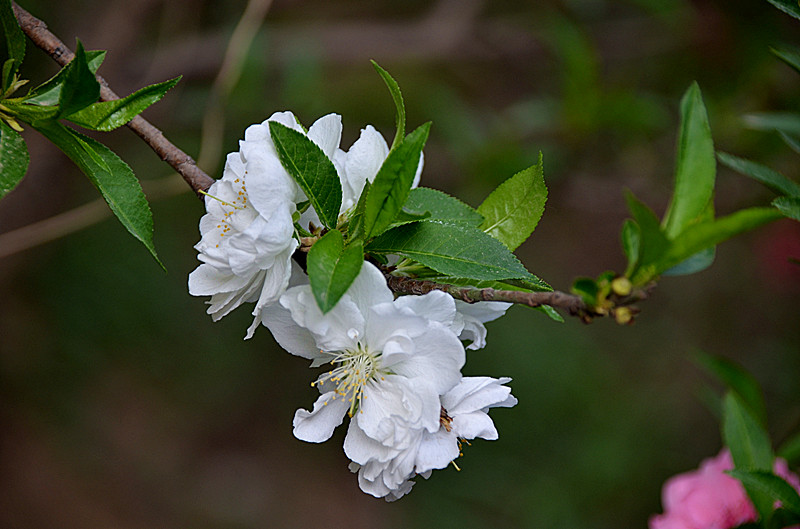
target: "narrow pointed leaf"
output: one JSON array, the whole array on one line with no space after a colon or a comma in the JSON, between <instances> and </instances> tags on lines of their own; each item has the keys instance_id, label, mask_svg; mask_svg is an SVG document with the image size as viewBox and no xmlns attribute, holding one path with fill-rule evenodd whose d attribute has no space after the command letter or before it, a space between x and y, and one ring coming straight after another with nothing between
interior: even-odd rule
<instances>
[{"instance_id":1,"label":"narrow pointed leaf","mask_svg":"<svg viewBox=\"0 0 800 529\"><path fill-rule=\"evenodd\" d=\"M67 116L97 101L100 93L100 85L88 66L87 57L82 44L79 40L73 60L66 66L67 70L59 96L58 104L59 108L59 117Z\"/></svg>"},{"instance_id":2,"label":"narrow pointed leaf","mask_svg":"<svg viewBox=\"0 0 800 529\"><path fill-rule=\"evenodd\" d=\"M16 73L24 58L25 52L26 38L20 27L18 22L14 14L10 0L0 0L0 23L2 23L7 53L10 66L4 69L2 82L4 91L10 87Z\"/></svg>"},{"instance_id":3,"label":"narrow pointed leaf","mask_svg":"<svg viewBox=\"0 0 800 529\"><path fill-rule=\"evenodd\" d=\"M419 165L420 158L429 133L430 123L426 123L415 130L406 137L404 141L391 151L382 165L370 187L366 200L362 219L364 230L364 236L367 240L380 234L388 228L400 211L406 201Z\"/></svg>"},{"instance_id":4,"label":"narrow pointed leaf","mask_svg":"<svg viewBox=\"0 0 800 529\"><path fill-rule=\"evenodd\" d=\"M432 220L427 220L401 226L388 231L367 245L365 251L381 254L399 254L414 260L444 275L480 280L526 279L532 281L538 281L502 243L481 231L462 224L453 224Z\"/></svg>"},{"instance_id":5,"label":"narrow pointed leaf","mask_svg":"<svg viewBox=\"0 0 800 529\"><path fill-rule=\"evenodd\" d=\"M771 472L774 457L767 432L755 418L737 394L733 392L728 392L723 401L723 415L722 428L723 440L730 450L736 470L757 471ZM745 485L747 492L763 520L772 510L772 501L765 494L760 491Z\"/></svg>"},{"instance_id":6,"label":"narrow pointed leaf","mask_svg":"<svg viewBox=\"0 0 800 529\"><path fill-rule=\"evenodd\" d=\"M350 286L358 275L364 262L363 255L363 248L360 242L348 247L344 247L344 240L342 234L337 230L331 230L316 242L309 251L307 261L307 271L311 288L320 309L324 314L331 310Z\"/></svg>"},{"instance_id":7,"label":"narrow pointed leaf","mask_svg":"<svg viewBox=\"0 0 800 529\"><path fill-rule=\"evenodd\" d=\"M770 50L773 54L799 73L800 71L800 51L796 48L785 48L770 48Z\"/></svg>"},{"instance_id":8,"label":"narrow pointed leaf","mask_svg":"<svg viewBox=\"0 0 800 529\"><path fill-rule=\"evenodd\" d=\"M386 85L394 102L396 109L396 133L391 148L393 149L400 144L405 136L405 109L402 94L398 84L387 71L380 67L376 61L371 60L372 65L381 77Z\"/></svg>"},{"instance_id":9,"label":"narrow pointed leaf","mask_svg":"<svg viewBox=\"0 0 800 529\"><path fill-rule=\"evenodd\" d=\"M779 131L779 134L786 144L794 151L800 155L800 140L794 136L782 131Z\"/></svg>"},{"instance_id":10,"label":"narrow pointed leaf","mask_svg":"<svg viewBox=\"0 0 800 529\"><path fill-rule=\"evenodd\" d=\"M626 193L626 200L629 208L639 229L638 254L636 264L629 275L635 284L644 284L660 272L655 269L655 263L661 259L671 245L664 234L657 218L651 209L641 202L631 193Z\"/></svg>"},{"instance_id":11,"label":"narrow pointed leaf","mask_svg":"<svg viewBox=\"0 0 800 529\"><path fill-rule=\"evenodd\" d=\"M728 474L742 482L745 487L766 496L774 502L780 502L783 508L795 514L800 514L800 496L794 488L782 478L769 471L752 471L735 469L727 472Z\"/></svg>"},{"instance_id":12,"label":"narrow pointed leaf","mask_svg":"<svg viewBox=\"0 0 800 529\"><path fill-rule=\"evenodd\" d=\"M750 128L758 130L775 130L790 134L800 134L800 114L788 112L764 112L760 113L753 113L745 114L742 119L746 125Z\"/></svg>"},{"instance_id":13,"label":"narrow pointed leaf","mask_svg":"<svg viewBox=\"0 0 800 529\"><path fill-rule=\"evenodd\" d=\"M721 163L737 172L750 177L758 181L776 193L789 196L800 196L800 184L778 172L758 163L754 162L723 152L718 152L717 156Z\"/></svg>"},{"instance_id":14,"label":"narrow pointed leaf","mask_svg":"<svg viewBox=\"0 0 800 529\"><path fill-rule=\"evenodd\" d=\"M90 105L73 114L62 117L80 126L91 130L108 131L124 125L147 108L161 99L167 91L177 84L181 77L145 87L124 98L116 100L96 103Z\"/></svg>"},{"instance_id":15,"label":"narrow pointed leaf","mask_svg":"<svg viewBox=\"0 0 800 529\"><path fill-rule=\"evenodd\" d=\"M745 232L767 223L781 218L781 213L773 208L748 208L710 222L706 222L695 225L670 242L668 250L658 259L655 265L655 273L660 273L680 263L689 257L707 248L712 247L734 236Z\"/></svg>"},{"instance_id":16,"label":"narrow pointed leaf","mask_svg":"<svg viewBox=\"0 0 800 529\"><path fill-rule=\"evenodd\" d=\"M789 0L767 0L774 6L795 18L800 19L800 5L798 5L797 1Z\"/></svg>"},{"instance_id":17,"label":"narrow pointed leaf","mask_svg":"<svg viewBox=\"0 0 800 529\"><path fill-rule=\"evenodd\" d=\"M4 121L0 119L0 199L12 190L25 175L29 162L29 155L24 140L19 132L15 131Z\"/></svg>"},{"instance_id":18,"label":"narrow pointed leaf","mask_svg":"<svg viewBox=\"0 0 800 529\"><path fill-rule=\"evenodd\" d=\"M713 264L716 254L716 246L711 246L696 252L677 264L663 271L661 275L668 276L676 276L693 274L704 270ZM713 202L708 202L706 211L699 216L695 221L699 223L706 222L710 222L714 220L714 211ZM692 230L691 225L686 230Z\"/></svg>"},{"instance_id":19,"label":"narrow pointed leaf","mask_svg":"<svg viewBox=\"0 0 800 529\"><path fill-rule=\"evenodd\" d=\"M57 72L54 76L44 83L32 89L25 98L26 103L41 105L55 105L58 103L62 87L66 76L69 71L69 64ZM106 50L87 50L85 52L88 66L90 71L95 74L105 58Z\"/></svg>"},{"instance_id":20,"label":"narrow pointed leaf","mask_svg":"<svg viewBox=\"0 0 800 529\"><path fill-rule=\"evenodd\" d=\"M463 223L474 226L479 226L484 220L483 216L474 209L460 200L441 191L429 188L420 187L411 190L403 209L408 212L416 214L430 213L430 218L455 223Z\"/></svg>"},{"instance_id":21,"label":"narrow pointed leaf","mask_svg":"<svg viewBox=\"0 0 800 529\"><path fill-rule=\"evenodd\" d=\"M731 390L735 392L749 409L753 416L761 425L765 426L767 418L765 404L760 385L752 375L736 363L724 358L701 353L697 357L698 362L711 374L715 376Z\"/></svg>"},{"instance_id":22,"label":"narrow pointed leaf","mask_svg":"<svg viewBox=\"0 0 800 529\"><path fill-rule=\"evenodd\" d=\"M784 216L795 220L800 221L800 197L796 196L792 197L787 197L785 196L776 198L772 203Z\"/></svg>"},{"instance_id":23,"label":"narrow pointed leaf","mask_svg":"<svg viewBox=\"0 0 800 529\"><path fill-rule=\"evenodd\" d=\"M317 213L323 225L331 229L336 228L342 197L342 190L338 174L333 163L317 145L305 135L278 122L270 121L269 126L271 136L283 166L301 187Z\"/></svg>"},{"instance_id":24,"label":"narrow pointed leaf","mask_svg":"<svg viewBox=\"0 0 800 529\"><path fill-rule=\"evenodd\" d=\"M621 235L622 246L628 262L625 275L626 277L630 277L638 263L639 257L639 251L641 231L637 223L631 219L626 219L623 224Z\"/></svg>"},{"instance_id":25,"label":"narrow pointed leaf","mask_svg":"<svg viewBox=\"0 0 800 529\"><path fill-rule=\"evenodd\" d=\"M540 152L538 163L516 174L501 184L487 197L477 210L485 219L480 227L484 231L499 240L511 250L515 249L531 235L538 223L543 213L547 195L547 189L544 182L542 156Z\"/></svg>"},{"instance_id":26,"label":"narrow pointed leaf","mask_svg":"<svg viewBox=\"0 0 800 529\"><path fill-rule=\"evenodd\" d=\"M663 221L664 231L667 238L672 239L680 233L703 213L712 199L716 172L713 143L707 114L698 84L693 83L682 98L681 105L681 122L677 150L674 192Z\"/></svg>"},{"instance_id":27,"label":"narrow pointed leaf","mask_svg":"<svg viewBox=\"0 0 800 529\"><path fill-rule=\"evenodd\" d=\"M151 210L139 183L129 166L107 147L93 139L83 135L57 122L51 121L34 127L62 150L84 173L100 192L112 211L127 230L136 238L143 243L159 264L163 267L156 254L153 242L153 224Z\"/></svg>"},{"instance_id":28,"label":"narrow pointed leaf","mask_svg":"<svg viewBox=\"0 0 800 529\"><path fill-rule=\"evenodd\" d=\"M363 216L366 200L371 184L368 180L366 182L352 215L349 220L348 229L348 240L353 241L362 241L364 233Z\"/></svg>"}]
</instances>

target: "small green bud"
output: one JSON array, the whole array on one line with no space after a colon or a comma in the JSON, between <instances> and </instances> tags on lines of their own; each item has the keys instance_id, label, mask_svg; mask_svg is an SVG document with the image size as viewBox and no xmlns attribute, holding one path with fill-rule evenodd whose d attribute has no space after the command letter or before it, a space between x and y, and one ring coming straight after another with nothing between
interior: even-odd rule
<instances>
[{"instance_id":1,"label":"small green bud","mask_svg":"<svg viewBox=\"0 0 800 529\"><path fill-rule=\"evenodd\" d=\"M628 278L624 277L618 277L611 281L611 288L615 294L622 297L627 296L631 293L632 289L632 284Z\"/></svg>"},{"instance_id":2,"label":"small green bud","mask_svg":"<svg viewBox=\"0 0 800 529\"><path fill-rule=\"evenodd\" d=\"M614 310L614 317L617 323L621 325L625 325L631 323L633 319L633 312L629 308L625 307L619 307Z\"/></svg>"}]
</instances>

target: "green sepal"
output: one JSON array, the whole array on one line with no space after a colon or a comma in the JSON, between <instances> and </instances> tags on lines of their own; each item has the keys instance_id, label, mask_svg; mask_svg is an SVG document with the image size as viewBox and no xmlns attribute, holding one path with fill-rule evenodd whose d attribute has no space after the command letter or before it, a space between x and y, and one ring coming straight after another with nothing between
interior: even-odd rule
<instances>
[{"instance_id":1,"label":"green sepal","mask_svg":"<svg viewBox=\"0 0 800 529\"><path fill-rule=\"evenodd\" d=\"M329 312L337 303L357 277L363 264L363 248L360 242L345 247L343 235L337 230L331 230L313 244L308 253L307 262L307 271L312 291L319 307L323 314Z\"/></svg>"},{"instance_id":2,"label":"green sepal","mask_svg":"<svg viewBox=\"0 0 800 529\"><path fill-rule=\"evenodd\" d=\"M386 85L394 102L396 109L396 133L392 144L391 149L395 149L403 140L405 136L405 124L406 118L403 98L398 84L390 74L385 70L375 61L371 60L372 65L381 77Z\"/></svg>"},{"instance_id":3,"label":"green sepal","mask_svg":"<svg viewBox=\"0 0 800 529\"><path fill-rule=\"evenodd\" d=\"M286 170L295 180L307 196L324 226L330 229L336 228L342 199L342 189L338 174L333 163L317 145L304 134L275 121L269 121L269 127L270 133L281 163Z\"/></svg>"},{"instance_id":4,"label":"green sepal","mask_svg":"<svg viewBox=\"0 0 800 529\"><path fill-rule=\"evenodd\" d=\"M178 83L181 76L167 81L145 87L124 98L92 104L70 115L62 117L84 128L100 131L109 131L124 125L147 108L161 99L166 93L170 89Z\"/></svg>"},{"instance_id":5,"label":"green sepal","mask_svg":"<svg viewBox=\"0 0 800 529\"><path fill-rule=\"evenodd\" d=\"M112 211L127 230L146 247L162 268L164 268L156 253L153 242L153 227L152 214L147 201L139 183L129 166L107 147L93 139L83 135L55 121L49 121L32 126L55 144L79 167L100 192Z\"/></svg>"},{"instance_id":6,"label":"green sepal","mask_svg":"<svg viewBox=\"0 0 800 529\"><path fill-rule=\"evenodd\" d=\"M543 175L543 159L541 151L537 164L517 173L497 187L476 210L485 218L480 228L506 245L510 250L514 250L532 234L543 213L547 196L547 190Z\"/></svg>"},{"instance_id":7,"label":"green sepal","mask_svg":"<svg viewBox=\"0 0 800 529\"><path fill-rule=\"evenodd\" d=\"M26 173L30 158L24 140L19 132L15 131L4 121L0 119L0 199L5 196L19 183Z\"/></svg>"}]
</instances>

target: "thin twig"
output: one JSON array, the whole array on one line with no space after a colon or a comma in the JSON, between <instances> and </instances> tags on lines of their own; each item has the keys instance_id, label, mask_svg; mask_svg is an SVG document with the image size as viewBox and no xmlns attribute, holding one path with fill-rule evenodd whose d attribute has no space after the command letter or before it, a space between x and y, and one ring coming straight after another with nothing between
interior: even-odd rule
<instances>
[{"instance_id":1,"label":"thin twig","mask_svg":"<svg viewBox=\"0 0 800 529\"><path fill-rule=\"evenodd\" d=\"M126 125L146 142L157 154L164 161L176 170L197 195L202 198L200 191L205 191L214 183L214 179L197 166L195 162L190 156L166 139L162 132L143 118L137 116ZM63 66L70 62L75 55L61 40L48 30L46 24L13 2L13 9L23 31L34 44L45 52L59 64ZM118 95L111 90L108 84L101 76L96 76L101 86L99 98L103 101L107 101L119 99Z\"/></svg>"}]
</instances>

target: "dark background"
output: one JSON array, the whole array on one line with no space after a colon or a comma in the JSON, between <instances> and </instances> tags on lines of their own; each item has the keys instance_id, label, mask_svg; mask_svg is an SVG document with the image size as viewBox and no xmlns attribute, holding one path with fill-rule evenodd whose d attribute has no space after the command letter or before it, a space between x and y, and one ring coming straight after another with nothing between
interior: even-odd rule
<instances>
[{"instance_id":1,"label":"dark background","mask_svg":"<svg viewBox=\"0 0 800 529\"><path fill-rule=\"evenodd\" d=\"M800 418L800 273L786 258L800 258L800 225L782 220L719 247L715 266L694 276L664 279L634 325L557 323L521 306L489 326L489 346L468 356L465 374L512 377L518 406L491 412L502 437L496 442L478 441L466 448L458 466L419 480L411 495L392 505L360 493L341 448L343 432L319 447L292 437L291 415L315 400L307 363L280 350L264 327L248 342L241 341L251 318L244 308L213 325L201 299L187 295L186 276L195 266L201 204L139 139L124 128L101 138L132 166L153 202L156 247L169 272L165 274L116 221L108 220L0 260L0 526L30 528L476 527L643 528L650 513L660 512L660 487L667 476L693 468L720 449L717 419L703 403L703 388L710 383L692 359L698 350L740 361L764 384L775 442L798 430ZM749 112L796 110L800 76L769 54L769 45L800 42L800 24L763 1L583 0L529 2L462 0L427 2L275 0L246 59L241 78L225 101L221 153L235 150L246 126L290 108L307 125L330 111L344 116L343 148L351 145L364 125L373 124L390 140L394 133L393 104L367 59L374 58L399 81L405 97L410 129L432 119L422 184L448 191L475 206L500 182L536 161L542 150L550 196L539 229L516 253L531 270L564 291L575 277L625 268L617 236L626 213L622 192L628 188L662 213L670 192L680 96L694 79L703 91L717 148L761 161L797 179L797 158L774 133L747 130L741 116ZM189 154L198 154L202 117L231 33L246 4L238 2L138 0L50 2L22 2L71 47L78 36L88 49L110 50L100 72L120 94L182 74L181 83L144 115ZM0 203L0 234L92 201L97 193L68 160L33 131L24 131L32 159L26 180ZM721 167L718 172L717 213L769 202L773 196L757 184ZM38 84L58 70L51 60L30 44L22 73ZM218 155L205 168L218 177Z\"/></svg>"}]
</instances>

